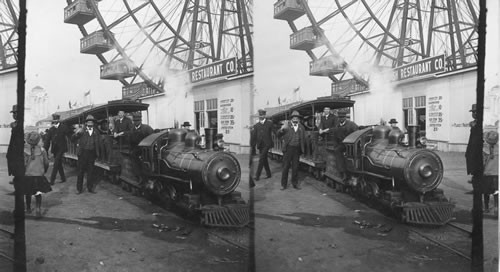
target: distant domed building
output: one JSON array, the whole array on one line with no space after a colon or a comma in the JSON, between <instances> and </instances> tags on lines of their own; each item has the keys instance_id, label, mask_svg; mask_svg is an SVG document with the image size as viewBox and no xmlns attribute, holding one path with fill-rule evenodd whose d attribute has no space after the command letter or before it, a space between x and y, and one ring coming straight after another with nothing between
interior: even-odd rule
<instances>
[{"instance_id":1,"label":"distant domed building","mask_svg":"<svg viewBox=\"0 0 500 272\"><path fill-rule=\"evenodd\" d=\"M47 117L50 114L49 109L49 97L47 91L40 86L36 86L30 91L26 94L25 99L25 126L32 126L36 125L36 122Z\"/></svg>"}]
</instances>

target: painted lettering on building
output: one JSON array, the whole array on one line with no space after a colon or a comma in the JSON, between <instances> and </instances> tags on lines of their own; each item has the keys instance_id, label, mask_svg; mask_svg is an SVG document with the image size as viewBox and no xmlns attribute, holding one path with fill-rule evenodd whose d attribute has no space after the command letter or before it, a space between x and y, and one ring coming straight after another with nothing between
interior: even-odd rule
<instances>
[{"instance_id":1,"label":"painted lettering on building","mask_svg":"<svg viewBox=\"0 0 500 272\"><path fill-rule=\"evenodd\" d=\"M427 108L428 114L428 124L432 131L433 131L437 132L443 125L443 97L441 96L434 96L428 98Z\"/></svg>"},{"instance_id":2,"label":"painted lettering on building","mask_svg":"<svg viewBox=\"0 0 500 272\"><path fill-rule=\"evenodd\" d=\"M230 75L234 75L237 74L237 67L236 58L231 58L212 63L204 66L193 69L188 71L191 83L198 83L209 80L213 79L226 77Z\"/></svg>"},{"instance_id":3,"label":"painted lettering on building","mask_svg":"<svg viewBox=\"0 0 500 272\"><path fill-rule=\"evenodd\" d=\"M428 58L412 63L402 66L398 67L394 69L394 81L399 81L419 77L426 75L435 74L439 72L445 72L445 60L444 55Z\"/></svg>"},{"instance_id":4,"label":"painted lettering on building","mask_svg":"<svg viewBox=\"0 0 500 272\"><path fill-rule=\"evenodd\" d=\"M232 133L230 132L234 129L235 123L234 102L235 102L233 98L229 99L226 99L220 100L219 110L220 122L220 127L221 129L226 135Z\"/></svg>"}]
</instances>

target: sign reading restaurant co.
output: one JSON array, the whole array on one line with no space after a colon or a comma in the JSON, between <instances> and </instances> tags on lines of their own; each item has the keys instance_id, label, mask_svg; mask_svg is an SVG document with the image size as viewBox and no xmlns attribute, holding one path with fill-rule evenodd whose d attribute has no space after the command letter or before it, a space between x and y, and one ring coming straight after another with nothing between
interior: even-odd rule
<instances>
[{"instance_id":1,"label":"sign reading restaurant co.","mask_svg":"<svg viewBox=\"0 0 500 272\"><path fill-rule=\"evenodd\" d=\"M193 69L188 71L191 83L196 83L217 78L226 77L230 75L234 75L237 74L237 62L235 57L233 58L227 59L211 63L207 65Z\"/></svg>"},{"instance_id":2,"label":"sign reading restaurant co.","mask_svg":"<svg viewBox=\"0 0 500 272\"><path fill-rule=\"evenodd\" d=\"M444 55L440 55L433 57L427 58L413 63L398 67L394 69L394 81L399 81L431 74L435 74L436 73L445 71L445 59Z\"/></svg>"}]
</instances>

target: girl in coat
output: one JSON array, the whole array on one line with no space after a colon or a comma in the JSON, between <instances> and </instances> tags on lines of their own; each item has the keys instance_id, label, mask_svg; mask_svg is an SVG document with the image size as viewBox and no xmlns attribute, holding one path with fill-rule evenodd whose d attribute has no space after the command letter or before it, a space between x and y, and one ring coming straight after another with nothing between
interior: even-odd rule
<instances>
[{"instance_id":1,"label":"girl in coat","mask_svg":"<svg viewBox=\"0 0 500 272\"><path fill-rule=\"evenodd\" d=\"M48 156L46 150L40 145L41 135L37 132L30 132L26 138L26 143L24 151L25 164L26 168L25 177L25 194L27 213L32 213L31 204L31 196L35 194L36 204L36 215L41 217L41 211L42 193L50 192L52 189L47 179L44 175L46 173L49 166Z\"/></svg>"},{"instance_id":2,"label":"girl in coat","mask_svg":"<svg viewBox=\"0 0 500 272\"><path fill-rule=\"evenodd\" d=\"M483 178L483 182L484 210L487 214L490 211L489 206L490 194L494 194L494 214L497 215L498 213L498 186L499 154L498 136L499 136L497 131L489 131L484 134L486 144L483 149L484 169Z\"/></svg>"}]
</instances>

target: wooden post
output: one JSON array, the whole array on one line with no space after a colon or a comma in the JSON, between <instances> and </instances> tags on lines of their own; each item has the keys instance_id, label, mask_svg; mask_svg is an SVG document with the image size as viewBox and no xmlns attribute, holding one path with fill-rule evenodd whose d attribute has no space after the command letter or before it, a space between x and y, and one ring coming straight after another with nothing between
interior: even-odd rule
<instances>
[{"instance_id":1,"label":"wooden post","mask_svg":"<svg viewBox=\"0 0 500 272\"><path fill-rule=\"evenodd\" d=\"M472 214L473 228L472 235L471 258L471 271L478 272L482 272L484 268L483 265L483 223L481 186L482 178L482 166L480 171L473 172L473 177L472 181L473 189L473 205ZM484 104L484 74L486 27L486 0L479 0L480 7L478 33L479 35L478 44L478 56L477 67L478 65L477 80L476 100L477 108L477 125L479 131L482 135L483 108ZM476 159L482 162L482 150L474 152L475 159Z\"/></svg>"}]
</instances>

